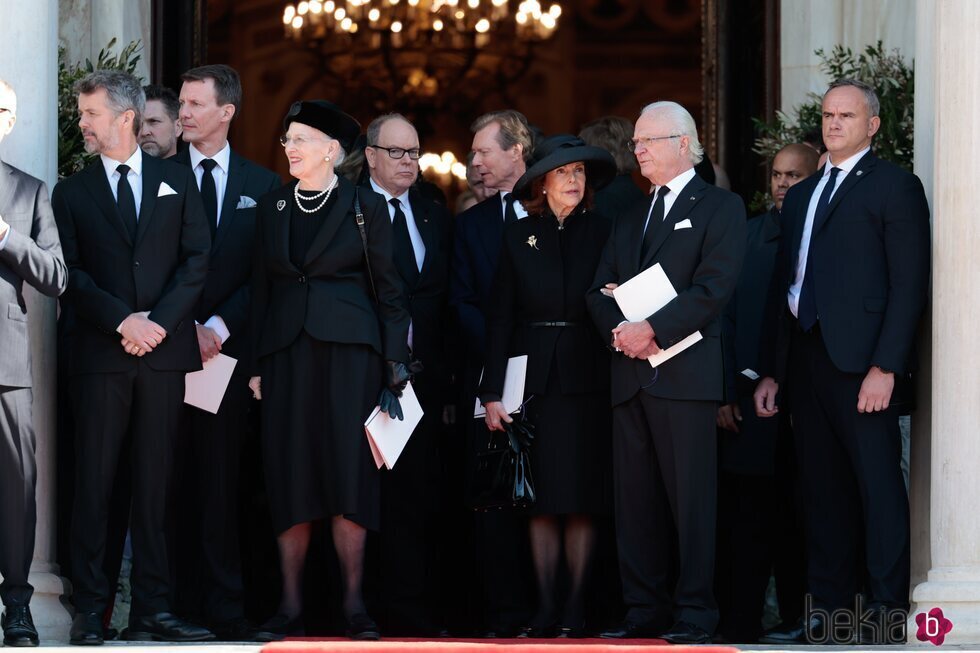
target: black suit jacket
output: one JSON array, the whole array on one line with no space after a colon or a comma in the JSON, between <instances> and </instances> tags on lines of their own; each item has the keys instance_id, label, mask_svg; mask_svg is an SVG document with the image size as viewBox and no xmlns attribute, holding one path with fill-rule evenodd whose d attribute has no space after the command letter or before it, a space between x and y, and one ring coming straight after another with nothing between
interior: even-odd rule
<instances>
[{"instance_id":1,"label":"black suit jacket","mask_svg":"<svg viewBox=\"0 0 980 653\"><path fill-rule=\"evenodd\" d=\"M73 341L68 373L121 372L134 368L139 360L123 351L117 327L132 312L149 311L149 318L164 327L168 337L155 349L141 359L153 369L164 371L192 371L202 368L192 316L207 275L210 240L207 221L193 174L186 167L143 154L142 197L135 243L131 238L119 213L100 159L56 186L51 200L70 276L64 299L75 317L71 328ZM163 183L176 193L158 197Z\"/></svg>"},{"instance_id":2,"label":"black suit jacket","mask_svg":"<svg viewBox=\"0 0 980 653\"><path fill-rule=\"evenodd\" d=\"M377 194L359 189L360 204L364 215L371 269L379 301L375 303L354 211L355 186L340 176L336 190L337 200L310 246L303 264L299 269L291 262L289 254L289 226L292 212L296 210L293 195L295 181L267 194L258 201L256 251L252 285L254 356L260 358L289 346L304 329L314 338L322 341L369 345L387 360L408 362L407 333L410 319L404 303L400 281L392 260L392 227L384 202Z\"/></svg>"},{"instance_id":3,"label":"black suit jacket","mask_svg":"<svg viewBox=\"0 0 980 653\"><path fill-rule=\"evenodd\" d=\"M0 160L0 216L9 226L6 243L0 251L0 387L28 387L32 386L29 338L29 318L23 293L23 287L25 282L43 294L56 297L64 291L68 282L68 275L45 183Z\"/></svg>"},{"instance_id":4,"label":"black suit jacket","mask_svg":"<svg viewBox=\"0 0 980 653\"><path fill-rule=\"evenodd\" d=\"M913 363L913 341L927 298L930 264L929 210L921 183L916 176L869 153L856 164L833 195L823 223L814 225L809 246L820 331L831 361L843 372L865 374L873 364L899 375L906 373ZM767 329L764 336L761 375L784 380L791 333L795 319L788 308L787 292L795 277L800 245L809 203L823 170L789 189L782 208L783 229L767 305Z\"/></svg>"},{"instance_id":5,"label":"black suit jacket","mask_svg":"<svg viewBox=\"0 0 980 653\"><path fill-rule=\"evenodd\" d=\"M720 316L734 289L741 267L745 244L745 214L743 202L736 194L709 185L696 175L682 190L666 216L664 226L644 260L640 256L644 226L652 198L634 204L631 210L616 220L588 296L589 310L603 338L609 341L611 331L625 319L613 298L604 296L600 291L608 283L623 283L658 262L679 295L648 319L660 347L670 347L696 331L700 331L704 339L655 369L645 360L631 359L619 353L613 354L611 382L613 406L629 400L642 388L650 395L668 399L719 400L723 398L723 381ZM672 228L686 218L692 227L676 230Z\"/></svg>"},{"instance_id":6,"label":"black suit jacket","mask_svg":"<svg viewBox=\"0 0 980 653\"><path fill-rule=\"evenodd\" d=\"M257 203L258 199L281 186L281 179L277 174L242 157L232 150L230 155L228 175L218 228L211 246L207 279L199 302L194 312L195 320L203 325L213 314L220 316L231 334L222 347L222 352L240 361L235 372L248 373L245 364L249 356L250 338L248 334L249 316L250 283L254 250L254 237L257 206L237 208L242 197L248 197ZM175 162L191 167L189 150L185 150L172 157Z\"/></svg>"}]
</instances>

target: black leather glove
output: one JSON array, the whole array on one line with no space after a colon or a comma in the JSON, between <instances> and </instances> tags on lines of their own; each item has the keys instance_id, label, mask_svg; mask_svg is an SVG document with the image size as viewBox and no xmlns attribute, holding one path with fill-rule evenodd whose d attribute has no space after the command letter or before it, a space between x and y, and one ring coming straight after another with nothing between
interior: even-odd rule
<instances>
[{"instance_id":1,"label":"black leather glove","mask_svg":"<svg viewBox=\"0 0 980 653\"><path fill-rule=\"evenodd\" d=\"M404 413L398 400L411 377L408 367L404 363L393 361L385 361L384 376L385 387L381 391L378 402L382 411L386 413L393 419L404 420Z\"/></svg>"}]
</instances>

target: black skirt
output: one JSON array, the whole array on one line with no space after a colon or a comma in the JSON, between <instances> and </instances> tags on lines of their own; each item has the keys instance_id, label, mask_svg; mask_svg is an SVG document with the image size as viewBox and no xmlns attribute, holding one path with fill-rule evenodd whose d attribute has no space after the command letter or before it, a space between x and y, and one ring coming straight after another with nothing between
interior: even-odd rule
<instances>
[{"instance_id":1,"label":"black skirt","mask_svg":"<svg viewBox=\"0 0 980 653\"><path fill-rule=\"evenodd\" d=\"M290 346L261 359L259 363L262 380L262 443L266 481L273 523L277 534L299 523L341 515L371 530L378 530L380 520L379 475L367 442L363 423L376 405L382 381L382 361L378 354L367 345L321 342L304 331Z\"/></svg>"}]
</instances>

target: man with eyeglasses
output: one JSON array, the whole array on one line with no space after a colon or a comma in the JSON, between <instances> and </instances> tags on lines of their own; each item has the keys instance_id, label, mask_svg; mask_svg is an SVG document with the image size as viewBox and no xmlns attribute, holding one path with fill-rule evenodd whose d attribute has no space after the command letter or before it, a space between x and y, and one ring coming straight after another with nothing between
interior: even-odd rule
<instances>
[{"instance_id":1,"label":"man with eyeglasses","mask_svg":"<svg viewBox=\"0 0 980 653\"><path fill-rule=\"evenodd\" d=\"M451 251L451 217L446 208L424 197L415 186L419 173L420 144L416 128L403 116L394 112L376 117L367 128L365 156L370 176L365 186L384 197L393 226L393 259L403 285L405 301L411 317L408 344L415 358L425 367L412 383L426 414L407 444L394 469L384 471L381 477L381 517L384 527L380 535L382 602L381 614L384 632L404 636L428 636L435 633L426 589L440 569L430 553L438 549L432 506L438 504L438 497L433 495L436 452L441 416L449 394L449 374L445 356L449 262Z\"/></svg>"},{"instance_id":2,"label":"man with eyeglasses","mask_svg":"<svg viewBox=\"0 0 980 653\"><path fill-rule=\"evenodd\" d=\"M693 170L704 154L692 116L681 106L672 102L655 102L642 110L629 145L635 154L644 177L654 185L652 197L636 204L615 223L587 299L592 317L617 354L612 357L611 384L613 414L614 498L620 571L627 614L624 623L601 634L607 638L659 637L676 644L709 643L720 616L713 595L717 474L715 421L718 403L724 398L720 316L736 285L745 246L745 209L739 196L706 183ZM678 295L644 321L628 322L610 293L616 286L659 263ZM704 338L654 369L646 359L697 332Z\"/></svg>"}]
</instances>

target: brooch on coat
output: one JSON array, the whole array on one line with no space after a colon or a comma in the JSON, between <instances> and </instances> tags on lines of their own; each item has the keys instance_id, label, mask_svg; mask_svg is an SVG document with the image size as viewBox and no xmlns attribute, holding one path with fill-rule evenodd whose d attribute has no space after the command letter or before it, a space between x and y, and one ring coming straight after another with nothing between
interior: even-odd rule
<instances>
[{"instance_id":1,"label":"brooch on coat","mask_svg":"<svg viewBox=\"0 0 980 653\"><path fill-rule=\"evenodd\" d=\"M277 203L277 208L280 212L283 211L286 205L286 201L284 200L279 200Z\"/></svg>"},{"instance_id":2,"label":"brooch on coat","mask_svg":"<svg viewBox=\"0 0 980 653\"><path fill-rule=\"evenodd\" d=\"M526 244L533 248L537 250L539 250L538 246L537 245L537 240L535 235L532 235L527 239Z\"/></svg>"}]
</instances>

